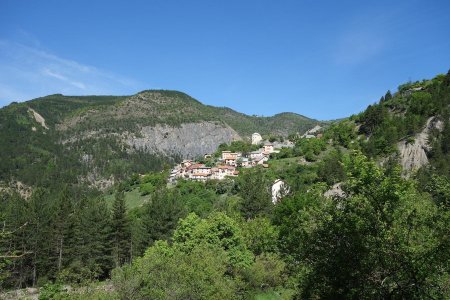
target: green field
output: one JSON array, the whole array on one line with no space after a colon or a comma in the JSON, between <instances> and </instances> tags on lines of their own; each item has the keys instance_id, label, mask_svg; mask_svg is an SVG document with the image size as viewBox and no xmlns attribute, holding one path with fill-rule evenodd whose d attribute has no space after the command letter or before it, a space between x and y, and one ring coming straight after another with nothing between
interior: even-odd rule
<instances>
[{"instance_id":1,"label":"green field","mask_svg":"<svg viewBox=\"0 0 450 300\"><path fill-rule=\"evenodd\" d=\"M127 207L128 210L141 206L150 199L150 195L143 196L142 197L138 187L128 192L125 192L125 199ZM114 194L109 194L105 196L104 197L104 198L111 209L114 201Z\"/></svg>"}]
</instances>

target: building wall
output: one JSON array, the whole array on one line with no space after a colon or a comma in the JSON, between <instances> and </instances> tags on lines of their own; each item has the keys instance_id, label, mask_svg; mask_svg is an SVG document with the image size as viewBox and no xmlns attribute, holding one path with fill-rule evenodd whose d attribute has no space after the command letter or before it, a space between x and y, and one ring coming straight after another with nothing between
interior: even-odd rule
<instances>
[{"instance_id":1,"label":"building wall","mask_svg":"<svg viewBox=\"0 0 450 300\"><path fill-rule=\"evenodd\" d=\"M262 140L262 138L260 134L259 133L256 133L252 134L252 144L257 145L255 144L259 144Z\"/></svg>"}]
</instances>

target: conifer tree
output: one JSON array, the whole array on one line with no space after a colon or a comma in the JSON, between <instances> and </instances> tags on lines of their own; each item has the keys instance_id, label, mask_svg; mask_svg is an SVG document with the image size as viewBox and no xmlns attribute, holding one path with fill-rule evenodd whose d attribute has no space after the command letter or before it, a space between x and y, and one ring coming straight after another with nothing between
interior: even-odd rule
<instances>
[{"instance_id":1,"label":"conifer tree","mask_svg":"<svg viewBox=\"0 0 450 300\"><path fill-rule=\"evenodd\" d=\"M385 95L384 98L385 101L387 101L391 99L392 99L392 95L390 90L388 90Z\"/></svg>"},{"instance_id":2,"label":"conifer tree","mask_svg":"<svg viewBox=\"0 0 450 300\"><path fill-rule=\"evenodd\" d=\"M66 244L69 237L69 232L70 220L73 214L73 210L67 186L63 188L63 189L60 195L57 200L55 211L54 224L55 232L55 240L54 240L56 252L57 270L58 272L62 270L65 257L65 251L69 248Z\"/></svg>"},{"instance_id":3,"label":"conifer tree","mask_svg":"<svg viewBox=\"0 0 450 300\"><path fill-rule=\"evenodd\" d=\"M165 240L169 239L173 231L176 227L180 218L183 218L186 214L183 204L177 196L165 190L161 190L156 194L154 194L151 202L146 205L143 220L143 224L147 233L147 241L151 244L158 240Z\"/></svg>"},{"instance_id":4,"label":"conifer tree","mask_svg":"<svg viewBox=\"0 0 450 300\"><path fill-rule=\"evenodd\" d=\"M130 253L130 233L128 221L126 216L126 212L125 199L124 192L121 190L116 193L114 202L113 206L112 219L113 247L114 255L114 259L116 266L120 266L129 261Z\"/></svg>"}]
</instances>

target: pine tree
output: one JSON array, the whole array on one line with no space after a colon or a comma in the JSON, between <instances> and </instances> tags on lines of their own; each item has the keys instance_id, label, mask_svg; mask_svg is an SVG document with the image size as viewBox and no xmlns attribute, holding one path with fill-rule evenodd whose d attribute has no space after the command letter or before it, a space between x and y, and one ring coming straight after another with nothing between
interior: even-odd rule
<instances>
[{"instance_id":1,"label":"pine tree","mask_svg":"<svg viewBox=\"0 0 450 300\"><path fill-rule=\"evenodd\" d=\"M90 200L83 214L85 217L84 226L85 224L86 239L88 243L87 251L85 260L89 262L89 267L97 272L96 277L103 278L107 277L109 272L113 266L113 262L111 244L111 225L110 212L104 200L94 198Z\"/></svg>"},{"instance_id":2,"label":"pine tree","mask_svg":"<svg viewBox=\"0 0 450 300\"><path fill-rule=\"evenodd\" d=\"M151 244L158 240L165 240L169 239L173 231L176 227L180 218L183 218L186 214L183 204L177 196L165 190L161 190L154 194L151 202L146 205L145 209L145 213L143 216L143 224L148 236L147 241Z\"/></svg>"},{"instance_id":3,"label":"pine tree","mask_svg":"<svg viewBox=\"0 0 450 300\"><path fill-rule=\"evenodd\" d=\"M392 95L390 91L391 90L388 90L385 95L384 98L385 101L389 101L388 100L392 99Z\"/></svg>"},{"instance_id":4,"label":"pine tree","mask_svg":"<svg viewBox=\"0 0 450 300\"><path fill-rule=\"evenodd\" d=\"M68 188L64 187L60 195L57 200L55 211L54 223L55 233L55 243L57 267L57 271L59 272L62 270L66 252L64 251L70 248L66 243L69 237L70 220L73 214L73 209L70 197Z\"/></svg>"},{"instance_id":5,"label":"pine tree","mask_svg":"<svg viewBox=\"0 0 450 300\"><path fill-rule=\"evenodd\" d=\"M54 230L52 222L53 218L52 207L50 203L52 199L49 199L48 194L44 189L37 189L29 201L29 227L32 231L29 241L32 249L32 266L33 270L32 279L32 285L36 286L39 277L47 274L50 270L54 269L54 263L51 259L52 257L48 254L55 250L54 249L50 241L52 236L52 231Z\"/></svg>"},{"instance_id":6,"label":"pine tree","mask_svg":"<svg viewBox=\"0 0 450 300\"><path fill-rule=\"evenodd\" d=\"M126 214L125 197L123 191L118 191L115 196L115 200L113 205L112 222L113 243L114 259L116 266L120 266L125 263L129 262L130 252L130 239L131 241L129 226Z\"/></svg>"}]
</instances>

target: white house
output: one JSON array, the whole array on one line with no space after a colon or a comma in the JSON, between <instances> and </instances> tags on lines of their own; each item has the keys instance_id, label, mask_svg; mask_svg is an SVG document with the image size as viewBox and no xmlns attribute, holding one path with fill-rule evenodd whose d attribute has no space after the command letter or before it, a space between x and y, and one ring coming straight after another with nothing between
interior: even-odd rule
<instances>
[{"instance_id":1,"label":"white house","mask_svg":"<svg viewBox=\"0 0 450 300\"><path fill-rule=\"evenodd\" d=\"M252 136L252 144L255 145L259 144L262 140L262 136L258 133L253 133Z\"/></svg>"},{"instance_id":2,"label":"white house","mask_svg":"<svg viewBox=\"0 0 450 300\"><path fill-rule=\"evenodd\" d=\"M202 164L198 164L191 166L191 170L192 174L201 174L206 175L211 174L211 168L206 166Z\"/></svg>"},{"instance_id":3,"label":"white house","mask_svg":"<svg viewBox=\"0 0 450 300\"><path fill-rule=\"evenodd\" d=\"M206 174L199 173L195 174L191 174L190 176L190 179L201 181L206 181L210 176L211 178L211 174Z\"/></svg>"},{"instance_id":4,"label":"white house","mask_svg":"<svg viewBox=\"0 0 450 300\"><path fill-rule=\"evenodd\" d=\"M225 159L225 164L228 165L233 166L237 166L237 164L236 159Z\"/></svg>"},{"instance_id":5,"label":"white house","mask_svg":"<svg viewBox=\"0 0 450 300\"><path fill-rule=\"evenodd\" d=\"M235 160L239 158L239 157L243 154L239 152L223 151L222 152L222 160L226 161L227 160Z\"/></svg>"},{"instance_id":6,"label":"white house","mask_svg":"<svg viewBox=\"0 0 450 300\"><path fill-rule=\"evenodd\" d=\"M264 146L264 152L269 153L273 153L274 151L274 145L271 143L265 143Z\"/></svg>"},{"instance_id":7,"label":"white house","mask_svg":"<svg viewBox=\"0 0 450 300\"><path fill-rule=\"evenodd\" d=\"M252 160L263 157L263 155L262 151L253 151L249 153L249 155Z\"/></svg>"},{"instance_id":8,"label":"white house","mask_svg":"<svg viewBox=\"0 0 450 300\"><path fill-rule=\"evenodd\" d=\"M240 166L246 168L250 166L250 163L248 158L240 158L242 159L238 160Z\"/></svg>"}]
</instances>

